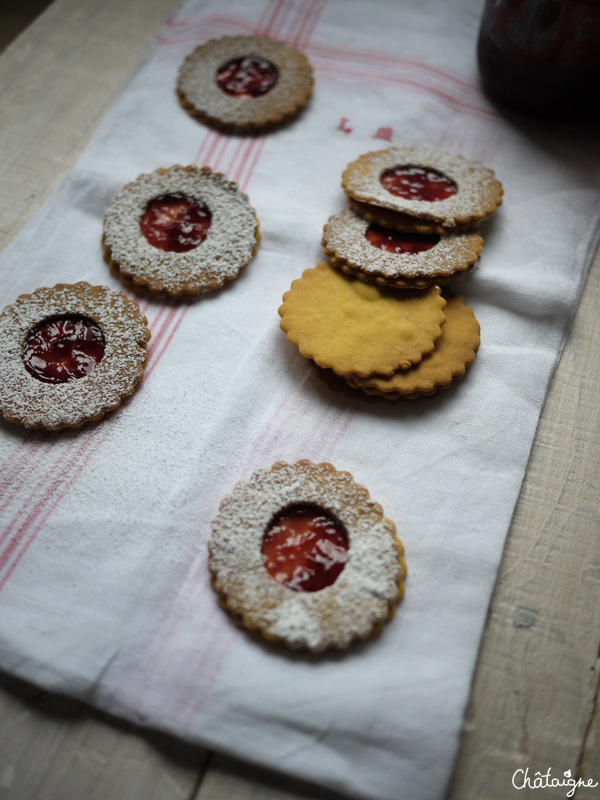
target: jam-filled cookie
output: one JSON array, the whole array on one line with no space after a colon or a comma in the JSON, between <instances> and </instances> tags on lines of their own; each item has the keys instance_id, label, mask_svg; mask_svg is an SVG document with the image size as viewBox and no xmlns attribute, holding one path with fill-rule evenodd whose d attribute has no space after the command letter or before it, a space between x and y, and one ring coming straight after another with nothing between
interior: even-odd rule
<instances>
[{"instance_id":1,"label":"jam-filled cookie","mask_svg":"<svg viewBox=\"0 0 600 800\"><path fill-rule=\"evenodd\" d=\"M308 59L296 49L282 42L260 37L235 36L212 40L196 48L184 61L179 71L177 91L181 104L193 116L205 123L232 133L256 133L281 123L297 115L310 99L313 85L313 73Z\"/></svg>"},{"instance_id":2,"label":"jam-filled cookie","mask_svg":"<svg viewBox=\"0 0 600 800\"><path fill-rule=\"evenodd\" d=\"M345 209L330 218L324 229L322 243L326 255L333 265L350 274L362 279L399 288L425 288L432 285L439 285L464 274L473 268L483 247L483 239L476 233L439 235L434 233L401 232L370 222L350 209Z\"/></svg>"},{"instance_id":3,"label":"jam-filled cookie","mask_svg":"<svg viewBox=\"0 0 600 800\"><path fill-rule=\"evenodd\" d=\"M121 292L81 282L73 285L59 284L52 288L41 288L28 295L22 295L0 314L0 412L5 419L32 428L58 429L79 427L89 421L97 421L131 395L142 378L147 360L147 343L150 337L147 321L136 304Z\"/></svg>"},{"instance_id":4,"label":"jam-filled cookie","mask_svg":"<svg viewBox=\"0 0 600 800\"><path fill-rule=\"evenodd\" d=\"M269 470L259 470L247 481L237 484L231 495L222 501L219 513L212 523L212 533L209 543L209 565L213 585L222 605L237 623L268 640L293 648L314 651L345 647L379 632L390 617L403 593L406 568L402 557L404 548L396 537L394 523L384 517L382 507L370 500L368 490L356 484L349 472L339 472L329 463L316 464L303 460L293 464L278 462Z\"/></svg>"},{"instance_id":5,"label":"jam-filled cookie","mask_svg":"<svg viewBox=\"0 0 600 800\"><path fill-rule=\"evenodd\" d=\"M341 375L357 375L366 377L374 373L389 376L397 370L418 363L427 353L431 352L440 336L445 319L444 308L446 303L438 287L421 290L400 290L365 282L344 274L326 262L320 262L315 268L306 270L284 295L279 311L281 319L280 326L287 334L287 339L298 347L302 355L315 361L319 366L329 368Z\"/></svg>"},{"instance_id":6,"label":"jam-filled cookie","mask_svg":"<svg viewBox=\"0 0 600 800\"><path fill-rule=\"evenodd\" d=\"M464 375L466 369L474 360L480 345L480 327L471 308L464 303L463 298L457 295L448 295L445 309L446 321L442 329L442 334L436 344L435 350L424 358L420 363L407 370L399 370L387 378L375 375L365 378L350 376L345 378L349 386L362 391L369 395L379 396L391 400L400 398L409 399L435 394L440 389L449 386L454 378Z\"/></svg>"},{"instance_id":7,"label":"jam-filled cookie","mask_svg":"<svg viewBox=\"0 0 600 800\"><path fill-rule=\"evenodd\" d=\"M482 221L490 217L501 203L503 191L501 183L495 178L493 171L476 162L470 161L459 155L435 151L422 147L390 147L389 149L363 154L346 168L342 176L342 185L354 210L369 221L401 231L409 230L426 233L462 232L475 229Z\"/></svg>"},{"instance_id":8,"label":"jam-filled cookie","mask_svg":"<svg viewBox=\"0 0 600 800\"><path fill-rule=\"evenodd\" d=\"M183 166L176 165L168 169L160 168L150 174L144 174L125 186L113 201L105 216L103 233L104 255L111 269L126 286L171 296L194 295L207 290L214 290L235 279L255 255L260 237L258 220L247 196L240 191L237 184L207 167Z\"/></svg>"}]
</instances>

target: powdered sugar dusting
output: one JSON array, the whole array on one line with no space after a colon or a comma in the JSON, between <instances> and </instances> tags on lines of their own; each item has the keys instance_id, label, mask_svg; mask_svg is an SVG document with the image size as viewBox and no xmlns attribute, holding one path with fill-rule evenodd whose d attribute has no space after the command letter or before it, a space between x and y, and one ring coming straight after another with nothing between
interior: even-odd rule
<instances>
[{"instance_id":1,"label":"powdered sugar dusting","mask_svg":"<svg viewBox=\"0 0 600 800\"><path fill-rule=\"evenodd\" d=\"M54 429L80 426L84 421L100 419L104 414L120 405L123 398L131 394L142 376L147 357L146 344L150 337L147 322L134 302L128 299L123 293L81 282L74 285L58 285L53 288L41 288L29 295L21 296L0 315L0 412L7 419L21 423L27 427ZM42 383L26 370L22 360L23 346L30 331L43 319L62 314L79 314L90 318L101 327L105 341L104 357L94 370L84 377L65 383Z\"/></svg>"},{"instance_id":2,"label":"powdered sugar dusting","mask_svg":"<svg viewBox=\"0 0 600 800\"><path fill-rule=\"evenodd\" d=\"M104 240L109 260L113 262L122 275L154 291L162 291L172 295L194 294L206 289L214 289L235 278L254 256L259 236L257 217L246 195L239 191L237 184L207 167L182 166L176 165L168 169L161 168L150 174L140 175L137 180L125 186L107 211L104 223ZM167 252L152 246L141 232L140 222L150 201L162 195L179 193L209 208L211 215L211 224L206 239L197 247L186 252Z\"/></svg>"},{"instance_id":3,"label":"powdered sugar dusting","mask_svg":"<svg viewBox=\"0 0 600 800\"><path fill-rule=\"evenodd\" d=\"M464 271L474 264L482 247L482 238L476 233L458 235L452 234L442 237L438 243L429 250L413 253L390 253L370 244L365 235L370 223L350 209L346 209L332 217L324 227L323 244L326 253L344 261L352 268L371 276L382 276L392 279L400 277L411 279L425 278L431 280L452 275L458 271Z\"/></svg>"},{"instance_id":4,"label":"powdered sugar dusting","mask_svg":"<svg viewBox=\"0 0 600 800\"><path fill-rule=\"evenodd\" d=\"M491 215L502 201L502 186L495 177L493 171L476 162L470 161L459 155L431 150L425 147L390 147L362 155L348 166L342 175L342 185L347 194L357 201L378 206L412 216L438 222L448 228L474 220L482 220ZM458 188L457 193L441 201L425 201L395 196L386 190L379 181L382 173L395 167L409 164L425 168L434 168L452 180Z\"/></svg>"},{"instance_id":5,"label":"powdered sugar dusting","mask_svg":"<svg viewBox=\"0 0 600 800\"><path fill-rule=\"evenodd\" d=\"M239 36L212 40L199 47L185 59L180 69L178 81L178 91L184 105L192 112L214 123L238 129L259 128L282 121L298 112L306 103L311 95L313 82L311 66L307 58L297 50L281 42L264 38ZM218 69L230 60L245 57L256 57L265 59L276 67L278 74L277 84L266 94L251 98L232 97L221 90L217 85L216 76Z\"/></svg>"},{"instance_id":6,"label":"powdered sugar dusting","mask_svg":"<svg viewBox=\"0 0 600 800\"><path fill-rule=\"evenodd\" d=\"M239 483L221 505L219 515L213 520L209 562L215 588L233 615L249 628L288 646L318 651L333 647L347 647L352 641L368 637L377 626L387 619L399 596L402 568L399 559L399 547L393 523L385 518L379 505L370 501L367 490L357 485L349 473L338 472L330 465L300 461L293 465L278 462L271 470L259 470L246 482ZM316 592L294 592L271 577L264 566L261 551L262 538L271 520L282 509L297 503L316 504L339 520L348 534L348 561L334 584Z\"/></svg>"}]
</instances>

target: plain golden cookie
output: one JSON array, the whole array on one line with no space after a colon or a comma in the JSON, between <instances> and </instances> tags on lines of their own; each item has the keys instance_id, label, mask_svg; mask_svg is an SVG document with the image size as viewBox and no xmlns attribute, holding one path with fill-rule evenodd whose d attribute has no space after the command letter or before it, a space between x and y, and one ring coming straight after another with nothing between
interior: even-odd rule
<instances>
[{"instance_id":1,"label":"plain golden cookie","mask_svg":"<svg viewBox=\"0 0 600 800\"><path fill-rule=\"evenodd\" d=\"M446 303L438 286L423 290L403 291L364 282L344 274L326 262L320 262L315 268L306 270L284 295L279 311L281 318L280 326L287 334L288 340L297 346L303 356L312 359L321 367L328 368L341 375L356 375L365 377L375 373L389 376L397 370L407 368L416 363L433 350L440 336L445 319L444 308Z\"/></svg>"},{"instance_id":2,"label":"plain golden cookie","mask_svg":"<svg viewBox=\"0 0 600 800\"><path fill-rule=\"evenodd\" d=\"M360 389L368 394L381 394L390 399L404 397L412 399L416 396L434 394L441 388L449 386L453 379L464 374L467 366L473 362L480 345L480 327L471 308L464 303L463 298L457 295L448 295L445 311L446 321L442 329L442 334L436 345L435 350L415 366L407 370L396 372L388 378L373 376L367 378L349 377L345 378L351 387Z\"/></svg>"}]
</instances>

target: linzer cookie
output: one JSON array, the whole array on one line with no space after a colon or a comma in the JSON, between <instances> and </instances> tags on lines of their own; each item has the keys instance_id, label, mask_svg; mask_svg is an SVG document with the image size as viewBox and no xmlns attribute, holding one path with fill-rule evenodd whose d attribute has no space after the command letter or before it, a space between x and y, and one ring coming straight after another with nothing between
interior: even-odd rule
<instances>
[{"instance_id":1,"label":"linzer cookie","mask_svg":"<svg viewBox=\"0 0 600 800\"><path fill-rule=\"evenodd\" d=\"M297 346L302 355L315 361L319 366L331 369L341 375L356 375L366 377L374 373L389 376L398 369L411 367L433 350L441 334L445 319L444 308L446 302L437 286L426 290L403 291L364 282L344 274L326 262L320 262L315 268L306 270L300 279L294 281L289 291L284 294L279 313L281 317L280 327L287 333L288 340Z\"/></svg>"},{"instance_id":2,"label":"linzer cookie","mask_svg":"<svg viewBox=\"0 0 600 800\"><path fill-rule=\"evenodd\" d=\"M87 422L100 420L106 413L115 409L132 393L142 378L147 360L146 346L150 336L146 318L140 312L137 304L120 292L81 282L74 285L59 284L52 288L41 288L28 295L22 295L0 314L0 412L5 419L32 428L58 429L79 427Z\"/></svg>"},{"instance_id":3,"label":"linzer cookie","mask_svg":"<svg viewBox=\"0 0 600 800\"><path fill-rule=\"evenodd\" d=\"M160 168L153 173L140 175L135 181L126 185L113 201L105 216L103 237L104 255L111 269L126 286L174 296L194 295L207 290L214 290L235 279L255 255L260 237L257 216L246 195L241 192L236 184L208 167L182 166L177 165L168 169Z\"/></svg>"},{"instance_id":4,"label":"linzer cookie","mask_svg":"<svg viewBox=\"0 0 600 800\"><path fill-rule=\"evenodd\" d=\"M370 395L377 395L390 400L401 398L414 399L420 396L436 394L439 389L449 386L454 378L464 375L466 369L474 360L480 344L480 327L471 308L464 303L463 298L457 295L448 295L445 309L446 321L442 329L442 334L436 345L435 350L424 358L420 363L410 369L397 371L387 378L375 375L365 378L347 375L346 380L350 387L357 388Z\"/></svg>"},{"instance_id":5,"label":"linzer cookie","mask_svg":"<svg viewBox=\"0 0 600 800\"><path fill-rule=\"evenodd\" d=\"M256 133L286 121L297 115L311 97L313 82L312 68L307 58L296 49L281 42L259 37L236 36L212 40L196 48L184 61L179 71L177 91L181 104L190 114L206 124L234 133Z\"/></svg>"},{"instance_id":6,"label":"linzer cookie","mask_svg":"<svg viewBox=\"0 0 600 800\"><path fill-rule=\"evenodd\" d=\"M451 234L444 236L434 233L401 232L370 222L350 209L345 209L330 218L324 229L322 242L325 254L334 266L361 279L399 288L425 288L432 285L439 285L464 274L473 268L483 247L483 240L477 233Z\"/></svg>"},{"instance_id":7,"label":"linzer cookie","mask_svg":"<svg viewBox=\"0 0 600 800\"><path fill-rule=\"evenodd\" d=\"M502 201L502 186L492 171L476 162L470 161L461 156L420 147L391 147L362 155L348 166L342 175L342 185L354 210L369 221L396 230L443 234L450 231L461 232L474 229L493 214Z\"/></svg>"},{"instance_id":8,"label":"linzer cookie","mask_svg":"<svg viewBox=\"0 0 600 800\"><path fill-rule=\"evenodd\" d=\"M329 463L316 464L303 460L293 464L278 462L270 469L256 471L247 482L237 483L231 495L222 501L219 513L212 523L212 533L209 543L209 565L213 585L221 604L239 625L266 639L292 648L314 651L342 648L380 632L384 624L392 615L403 593L406 570L394 523L384 517L382 507L370 500L368 490L356 484L349 472L339 472Z\"/></svg>"}]
</instances>

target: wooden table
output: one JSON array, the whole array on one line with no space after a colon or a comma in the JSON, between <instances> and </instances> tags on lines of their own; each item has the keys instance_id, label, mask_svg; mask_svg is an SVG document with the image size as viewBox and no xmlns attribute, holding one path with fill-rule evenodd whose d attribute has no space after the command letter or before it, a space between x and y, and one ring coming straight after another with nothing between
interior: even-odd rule
<instances>
[{"instance_id":1,"label":"wooden table","mask_svg":"<svg viewBox=\"0 0 600 800\"><path fill-rule=\"evenodd\" d=\"M574 776L600 781L600 650L599 448L600 412L598 369L600 361L600 259L597 255L542 417L510 532L487 622L455 772L447 800L500 800L531 795L511 788L514 770L528 766L560 776L570 768ZM175 3L171 0L58 0L16 40L0 58L0 149L3 159L0 211L0 247L8 243L70 170L103 115ZM117 797L133 800L191 799L273 800L332 797L324 790L276 775L118 721L72 700L54 696L7 676L0 676L0 800L96 800ZM565 796L565 789L535 792L539 800ZM600 789L581 789L575 797L592 800Z\"/></svg>"}]
</instances>

